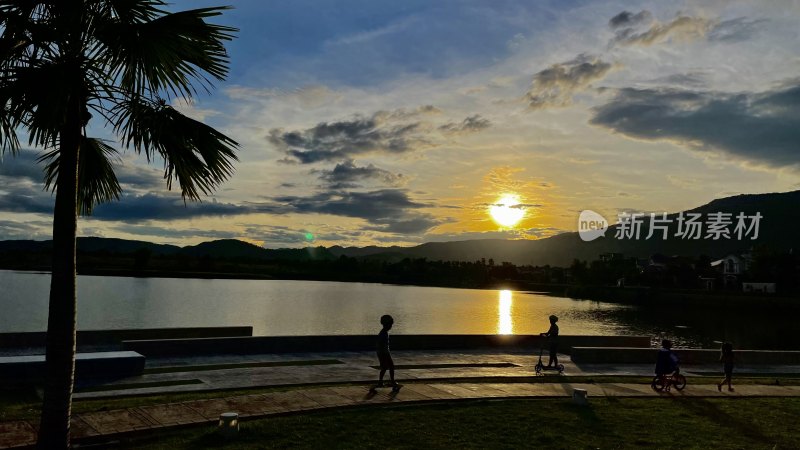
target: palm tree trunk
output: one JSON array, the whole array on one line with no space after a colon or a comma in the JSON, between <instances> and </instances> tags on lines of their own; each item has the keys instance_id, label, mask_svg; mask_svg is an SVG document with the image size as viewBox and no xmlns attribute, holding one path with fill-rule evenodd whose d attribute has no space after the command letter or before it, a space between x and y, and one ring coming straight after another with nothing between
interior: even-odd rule
<instances>
[{"instance_id":1,"label":"palm tree trunk","mask_svg":"<svg viewBox=\"0 0 800 450\"><path fill-rule=\"evenodd\" d=\"M41 449L68 449L70 445L70 421L75 367L77 303L76 280L77 189L78 185L78 164L82 129L81 106L77 95L72 97L69 102L69 111L61 134L60 155L53 223L53 255L46 348L46 370L41 419L37 446Z\"/></svg>"}]
</instances>

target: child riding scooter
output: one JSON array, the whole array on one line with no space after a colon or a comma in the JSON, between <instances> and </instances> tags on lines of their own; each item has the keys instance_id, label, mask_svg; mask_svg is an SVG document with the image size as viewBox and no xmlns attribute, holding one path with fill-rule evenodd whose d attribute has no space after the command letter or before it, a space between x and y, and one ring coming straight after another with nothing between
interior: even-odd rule
<instances>
[{"instance_id":1,"label":"child riding scooter","mask_svg":"<svg viewBox=\"0 0 800 450\"><path fill-rule=\"evenodd\" d=\"M539 360L535 367L535 371L537 374L544 370L558 370L559 374L563 372L564 368L563 364L559 364L557 356L558 348L558 342L559 328L556 322L558 321L558 317L552 314L549 319L551 325L548 331L544 333L540 333L540 336L544 337L548 337L549 357L549 361L547 366L544 366L541 359L543 351L543 345L540 350Z\"/></svg>"}]
</instances>

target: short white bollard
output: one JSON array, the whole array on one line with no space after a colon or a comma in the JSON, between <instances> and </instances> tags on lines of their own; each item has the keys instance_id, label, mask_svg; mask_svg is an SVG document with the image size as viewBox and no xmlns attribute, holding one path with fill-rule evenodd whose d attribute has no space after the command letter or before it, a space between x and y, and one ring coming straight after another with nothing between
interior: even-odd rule
<instances>
[{"instance_id":1,"label":"short white bollard","mask_svg":"<svg viewBox=\"0 0 800 450\"><path fill-rule=\"evenodd\" d=\"M573 395L572 397L573 403L581 405L588 405L588 397L586 389L577 389L577 388L573 390Z\"/></svg>"},{"instance_id":2,"label":"short white bollard","mask_svg":"<svg viewBox=\"0 0 800 450\"><path fill-rule=\"evenodd\" d=\"M224 436L229 437L233 437L237 435L239 430L239 418L238 413L232 412L228 412L220 415L218 426L220 433Z\"/></svg>"}]
</instances>

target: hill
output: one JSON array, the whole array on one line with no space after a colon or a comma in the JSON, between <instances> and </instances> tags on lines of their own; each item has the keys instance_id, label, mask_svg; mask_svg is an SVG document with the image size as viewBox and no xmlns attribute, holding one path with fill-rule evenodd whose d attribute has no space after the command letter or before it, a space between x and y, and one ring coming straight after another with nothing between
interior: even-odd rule
<instances>
[{"instance_id":1,"label":"hill","mask_svg":"<svg viewBox=\"0 0 800 450\"><path fill-rule=\"evenodd\" d=\"M678 213L667 215L671 222L668 239L653 238L645 241L650 220L645 220L642 226L642 239L636 240L614 238L619 226L611 226L604 236L590 242L582 241L577 232L565 233L539 240L478 240L443 242L431 242L410 248L394 247L389 248L371 247L360 248L344 247L331 247L332 253L358 257L385 257L395 259L404 257L467 261L491 259L498 263L505 261L520 265L535 265L568 266L573 259L594 260L602 253L620 253L641 258L646 258L656 253L697 257L703 254L717 259L731 253L745 252L758 245L778 250L800 248L800 235L795 230L800 221L800 190L784 193L741 195L719 199L683 213L699 213L704 221L712 213L730 213L734 219L740 213L750 216L760 213L763 218L760 222L759 237L755 240L719 239L683 239L675 237ZM616 222L616 218L607 217L610 222Z\"/></svg>"},{"instance_id":2,"label":"hill","mask_svg":"<svg viewBox=\"0 0 800 450\"><path fill-rule=\"evenodd\" d=\"M131 254L143 248L155 255L180 255L228 259L305 261L316 260L331 260L344 256L380 261L395 262L407 258L425 258L429 260L462 261L493 260L497 263L510 262L519 265L535 265L568 266L573 259L594 260L604 253L621 253L627 256L646 258L656 253L696 257L702 255L718 258L728 254L745 252L756 246L764 246L776 250L800 249L800 235L794 231L800 221L800 190L792 192L734 196L715 200L685 213L700 213L705 221L710 213L730 213L734 219L740 212L750 216L760 213L761 217L758 240L720 239L683 239L676 237L678 213L667 216L671 221L668 240L657 238L645 240L650 221L645 220L642 226L642 239L615 239L618 226L611 226L605 236L590 242L583 242L576 231L538 240L502 240L494 239L442 242L431 242L411 247L345 247L339 246L296 249L267 249L242 241L230 239L213 241L185 247L157 244L142 241L91 237L78 238L78 250L82 252L103 252L111 254ZM0 253L49 253L52 248L52 241L0 241ZM610 222L616 222L616 218L607 217Z\"/></svg>"}]
</instances>

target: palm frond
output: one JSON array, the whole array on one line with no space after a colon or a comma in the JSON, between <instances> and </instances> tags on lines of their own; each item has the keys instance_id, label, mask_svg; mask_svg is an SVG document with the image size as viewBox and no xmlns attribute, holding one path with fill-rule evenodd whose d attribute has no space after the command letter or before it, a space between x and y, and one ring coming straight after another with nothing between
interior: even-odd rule
<instances>
[{"instance_id":1,"label":"palm frond","mask_svg":"<svg viewBox=\"0 0 800 450\"><path fill-rule=\"evenodd\" d=\"M100 139L84 137L81 143L79 156L78 185L78 207L80 215L91 215L93 208L98 204L119 199L122 190L113 169L112 160L117 154L117 150ZM58 184L60 154L59 150L53 150L40 157L38 160L45 163L45 188L54 191Z\"/></svg>"},{"instance_id":2,"label":"palm frond","mask_svg":"<svg viewBox=\"0 0 800 450\"><path fill-rule=\"evenodd\" d=\"M104 47L105 65L115 68L114 75L121 87L139 95L159 95L191 97L196 92L193 83L197 82L207 90L211 86L209 76L221 81L227 76L229 59L223 43L233 38L236 28L207 23L206 19L220 15L228 7L214 7L164 14L150 20L125 22L112 18L103 25L98 25L96 36Z\"/></svg>"},{"instance_id":3,"label":"palm frond","mask_svg":"<svg viewBox=\"0 0 800 450\"><path fill-rule=\"evenodd\" d=\"M235 154L238 143L209 126L188 117L163 102L155 103L137 97L133 97L118 105L114 115L115 130L121 137L124 145L145 154L150 161L157 153L164 159L165 176L168 186L171 190L173 178L178 181L183 197L195 200L200 199L200 193L209 194L233 173L233 162L238 160Z\"/></svg>"}]
</instances>

